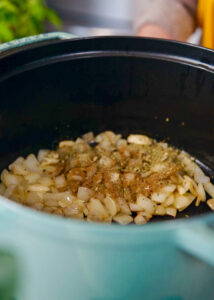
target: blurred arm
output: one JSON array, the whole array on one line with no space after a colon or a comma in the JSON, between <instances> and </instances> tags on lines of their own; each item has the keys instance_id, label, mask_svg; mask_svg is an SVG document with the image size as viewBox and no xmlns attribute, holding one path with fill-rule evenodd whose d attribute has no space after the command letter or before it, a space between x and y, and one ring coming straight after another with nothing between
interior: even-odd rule
<instances>
[{"instance_id":1,"label":"blurred arm","mask_svg":"<svg viewBox=\"0 0 214 300\"><path fill-rule=\"evenodd\" d=\"M194 30L196 26L196 18L197 0L150 0L148 4L143 12L139 17L135 25L135 28L139 36L146 36L178 40L182 41L186 41L191 34Z\"/></svg>"}]
</instances>

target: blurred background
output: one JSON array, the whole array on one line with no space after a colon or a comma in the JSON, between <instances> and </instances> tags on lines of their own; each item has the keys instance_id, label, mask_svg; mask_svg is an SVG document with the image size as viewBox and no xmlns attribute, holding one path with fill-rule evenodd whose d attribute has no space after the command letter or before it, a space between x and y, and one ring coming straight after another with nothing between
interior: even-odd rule
<instances>
[{"instance_id":1,"label":"blurred background","mask_svg":"<svg viewBox=\"0 0 214 300\"><path fill-rule=\"evenodd\" d=\"M0 42L6 42L14 39L49 31L54 31L58 30L62 31L66 31L78 36L101 35L112 35L116 34L125 35L130 35L134 34L133 27L133 21L137 15L150 0L77 0L0 0Z\"/></svg>"},{"instance_id":2,"label":"blurred background","mask_svg":"<svg viewBox=\"0 0 214 300\"><path fill-rule=\"evenodd\" d=\"M134 35L133 23L136 18L143 9L143 8L150 0L103 0L56 0L48 0L48 5L53 8L58 12L60 16L63 21L64 26L64 30L70 32L79 36L100 35L112 35L116 34L127 35Z\"/></svg>"},{"instance_id":3,"label":"blurred background","mask_svg":"<svg viewBox=\"0 0 214 300\"><path fill-rule=\"evenodd\" d=\"M133 24L142 13L146 5L152 0L45 0L0 0L0 43L6 42L15 39L50 31L63 31L71 33L80 37L85 36L108 35L136 35ZM200 40L200 30L190 38L189 42L198 43Z\"/></svg>"}]
</instances>

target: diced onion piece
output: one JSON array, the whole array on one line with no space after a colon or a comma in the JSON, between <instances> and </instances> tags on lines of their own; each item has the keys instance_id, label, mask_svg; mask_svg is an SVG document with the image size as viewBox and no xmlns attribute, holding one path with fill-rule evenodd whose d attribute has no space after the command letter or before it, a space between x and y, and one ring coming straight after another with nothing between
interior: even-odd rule
<instances>
[{"instance_id":1,"label":"diced onion piece","mask_svg":"<svg viewBox=\"0 0 214 300\"><path fill-rule=\"evenodd\" d=\"M152 215L145 211L139 213L143 214L141 215L144 216L147 221L149 221L152 217Z\"/></svg>"},{"instance_id":2,"label":"diced onion piece","mask_svg":"<svg viewBox=\"0 0 214 300\"><path fill-rule=\"evenodd\" d=\"M178 193L181 195L185 194L190 188L191 186L191 182L193 181L188 180L190 179L184 178L182 182L182 184L177 186Z\"/></svg>"},{"instance_id":3,"label":"diced onion piece","mask_svg":"<svg viewBox=\"0 0 214 300\"><path fill-rule=\"evenodd\" d=\"M63 208L65 208L69 206L70 206L73 201L73 196L71 196L69 192L64 192L61 199L58 201L58 205Z\"/></svg>"},{"instance_id":4,"label":"diced onion piece","mask_svg":"<svg viewBox=\"0 0 214 300\"><path fill-rule=\"evenodd\" d=\"M147 219L145 218L141 212L138 212L136 217L134 219L135 224L139 225L146 224L147 223Z\"/></svg>"},{"instance_id":5,"label":"diced onion piece","mask_svg":"<svg viewBox=\"0 0 214 300\"><path fill-rule=\"evenodd\" d=\"M74 141L70 140L65 140L59 143L59 148L67 147L71 147L76 143Z\"/></svg>"},{"instance_id":6,"label":"diced onion piece","mask_svg":"<svg viewBox=\"0 0 214 300\"><path fill-rule=\"evenodd\" d=\"M123 198L117 198L117 201L119 205L121 213L127 214L130 215L131 213L130 209L125 199Z\"/></svg>"},{"instance_id":7,"label":"diced onion piece","mask_svg":"<svg viewBox=\"0 0 214 300\"><path fill-rule=\"evenodd\" d=\"M66 180L64 176L65 175L60 175L54 178L55 184L57 188L61 188L65 186L66 186Z\"/></svg>"},{"instance_id":8,"label":"diced onion piece","mask_svg":"<svg viewBox=\"0 0 214 300\"><path fill-rule=\"evenodd\" d=\"M198 165L194 163L194 178L197 183L201 183L204 184L209 182L210 181L209 177L206 176L202 170Z\"/></svg>"},{"instance_id":9,"label":"diced onion piece","mask_svg":"<svg viewBox=\"0 0 214 300\"><path fill-rule=\"evenodd\" d=\"M14 175L10 173L5 169L2 173L1 175L1 179L4 184L8 187L11 185L19 185L22 180L22 177L17 175Z\"/></svg>"},{"instance_id":10,"label":"diced onion piece","mask_svg":"<svg viewBox=\"0 0 214 300\"><path fill-rule=\"evenodd\" d=\"M51 178L47 176L43 176L39 178L38 183L45 186L49 186L48 187L54 184L53 180Z\"/></svg>"},{"instance_id":11,"label":"diced onion piece","mask_svg":"<svg viewBox=\"0 0 214 300\"><path fill-rule=\"evenodd\" d=\"M37 210L42 210L44 206L43 203L39 202L36 202L36 203L32 205L32 209L33 208Z\"/></svg>"},{"instance_id":12,"label":"diced onion piece","mask_svg":"<svg viewBox=\"0 0 214 300\"><path fill-rule=\"evenodd\" d=\"M197 197L196 205L197 207L200 203L200 201L205 201L206 199L206 194L203 186L202 183L199 183L197 187L198 199Z\"/></svg>"},{"instance_id":13,"label":"diced onion piece","mask_svg":"<svg viewBox=\"0 0 214 300\"><path fill-rule=\"evenodd\" d=\"M75 201L73 202L68 206L64 208L64 213L66 217L72 217L72 218L81 213L82 213L82 207L79 202Z\"/></svg>"},{"instance_id":14,"label":"diced onion piece","mask_svg":"<svg viewBox=\"0 0 214 300\"><path fill-rule=\"evenodd\" d=\"M148 177L152 172L151 169L150 171L142 173L141 172L141 177L144 178Z\"/></svg>"},{"instance_id":15,"label":"diced onion piece","mask_svg":"<svg viewBox=\"0 0 214 300\"><path fill-rule=\"evenodd\" d=\"M22 157L18 157L13 163L9 165L9 170L11 170L12 166L16 164L22 164L23 163L25 159Z\"/></svg>"},{"instance_id":16,"label":"diced onion piece","mask_svg":"<svg viewBox=\"0 0 214 300\"><path fill-rule=\"evenodd\" d=\"M163 163L159 163L155 164L153 167L152 165L151 171L154 172L162 172L166 169L166 165Z\"/></svg>"},{"instance_id":17,"label":"diced onion piece","mask_svg":"<svg viewBox=\"0 0 214 300\"><path fill-rule=\"evenodd\" d=\"M108 196L104 198L103 201L110 215L113 216L117 214L117 213L120 209L116 201L109 196Z\"/></svg>"},{"instance_id":18,"label":"diced onion piece","mask_svg":"<svg viewBox=\"0 0 214 300\"><path fill-rule=\"evenodd\" d=\"M80 220L84 219L84 217L83 213L76 213L78 214L73 214L72 217L73 219L77 219Z\"/></svg>"},{"instance_id":19,"label":"diced onion piece","mask_svg":"<svg viewBox=\"0 0 214 300\"><path fill-rule=\"evenodd\" d=\"M88 211L88 215L91 220L98 221L104 221L109 216L107 211L106 209L100 201L101 200L99 200L95 198L91 198L88 204L87 205Z\"/></svg>"},{"instance_id":20,"label":"diced onion piece","mask_svg":"<svg viewBox=\"0 0 214 300\"><path fill-rule=\"evenodd\" d=\"M84 141L89 142L94 140L94 136L93 132L89 132L85 134L82 136L82 137Z\"/></svg>"},{"instance_id":21,"label":"diced onion piece","mask_svg":"<svg viewBox=\"0 0 214 300\"><path fill-rule=\"evenodd\" d=\"M92 196L93 195L93 191L88 188L84 187L79 187L78 189L77 198L84 201L88 201Z\"/></svg>"},{"instance_id":22,"label":"diced onion piece","mask_svg":"<svg viewBox=\"0 0 214 300\"><path fill-rule=\"evenodd\" d=\"M151 197L152 200L157 203L162 203L167 199L168 195L167 193L160 192L156 192L152 194Z\"/></svg>"},{"instance_id":23,"label":"diced onion piece","mask_svg":"<svg viewBox=\"0 0 214 300\"><path fill-rule=\"evenodd\" d=\"M163 142L162 142L157 143L165 149L168 148L168 144Z\"/></svg>"},{"instance_id":24,"label":"diced onion piece","mask_svg":"<svg viewBox=\"0 0 214 300\"><path fill-rule=\"evenodd\" d=\"M156 205L155 214L156 215L161 215L162 216L166 214L166 208L162 205L158 205L157 207Z\"/></svg>"},{"instance_id":25,"label":"diced onion piece","mask_svg":"<svg viewBox=\"0 0 214 300\"><path fill-rule=\"evenodd\" d=\"M69 177L69 180L78 181L82 181L83 179L83 177L79 175L73 175Z\"/></svg>"},{"instance_id":26,"label":"diced onion piece","mask_svg":"<svg viewBox=\"0 0 214 300\"><path fill-rule=\"evenodd\" d=\"M132 222L133 220L133 219L130 215L122 214L121 213L113 217L113 220L121 225L126 225Z\"/></svg>"},{"instance_id":27,"label":"diced onion piece","mask_svg":"<svg viewBox=\"0 0 214 300\"><path fill-rule=\"evenodd\" d=\"M114 183L117 183L120 178L120 174L117 172L111 172L109 173L110 177L110 181Z\"/></svg>"},{"instance_id":28,"label":"diced onion piece","mask_svg":"<svg viewBox=\"0 0 214 300\"><path fill-rule=\"evenodd\" d=\"M9 198L10 197L11 197L13 192L16 187L16 185L9 185L7 189L5 190L4 195L4 196Z\"/></svg>"},{"instance_id":29,"label":"diced onion piece","mask_svg":"<svg viewBox=\"0 0 214 300\"><path fill-rule=\"evenodd\" d=\"M118 149L122 149L122 148L127 146L127 141L125 139L121 139L117 141L116 146Z\"/></svg>"},{"instance_id":30,"label":"diced onion piece","mask_svg":"<svg viewBox=\"0 0 214 300\"><path fill-rule=\"evenodd\" d=\"M131 211L134 212L142 211L142 208L137 205L136 203L130 202L129 205Z\"/></svg>"},{"instance_id":31,"label":"diced onion piece","mask_svg":"<svg viewBox=\"0 0 214 300\"><path fill-rule=\"evenodd\" d=\"M170 195L169 195L163 203L163 206L166 207L173 205L175 201L175 198L173 194L172 194Z\"/></svg>"},{"instance_id":32,"label":"diced onion piece","mask_svg":"<svg viewBox=\"0 0 214 300\"><path fill-rule=\"evenodd\" d=\"M40 165L37 159L34 154L32 154L28 155L28 156L24 162L24 164L30 171L37 172L41 172L41 170Z\"/></svg>"},{"instance_id":33,"label":"diced onion piece","mask_svg":"<svg viewBox=\"0 0 214 300\"><path fill-rule=\"evenodd\" d=\"M179 210L180 211L184 210L186 208L192 203L195 198L195 196L189 193L185 193L187 194L181 195L177 194L175 198L175 208Z\"/></svg>"},{"instance_id":34,"label":"diced onion piece","mask_svg":"<svg viewBox=\"0 0 214 300\"><path fill-rule=\"evenodd\" d=\"M204 184L205 191L213 198L214 198L214 185L210 182L208 182Z\"/></svg>"},{"instance_id":35,"label":"diced onion piece","mask_svg":"<svg viewBox=\"0 0 214 300\"><path fill-rule=\"evenodd\" d=\"M134 182L135 178L135 174L131 173L125 173L123 176L123 181L127 186L132 183Z\"/></svg>"},{"instance_id":36,"label":"diced onion piece","mask_svg":"<svg viewBox=\"0 0 214 300\"><path fill-rule=\"evenodd\" d=\"M114 162L111 158L106 156L102 156L99 161L99 163L100 167L109 168L112 166L113 166Z\"/></svg>"},{"instance_id":37,"label":"diced onion piece","mask_svg":"<svg viewBox=\"0 0 214 300\"><path fill-rule=\"evenodd\" d=\"M37 192L29 192L29 193L25 201L25 204L29 205L33 205L37 203L37 202L41 202L43 199L43 193Z\"/></svg>"},{"instance_id":38,"label":"diced onion piece","mask_svg":"<svg viewBox=\"0 0 214 300\"><path fill-rule=\"evenodd\" d=\"M173 216L171 217L176 217L177 211L174 207L167 207L166 210L166 215Z\"/></svg>"},{"instance_id":39,"label":"diced onion piece","mask_svg":"<svg viewBox=\"0 0 214 300\"><path fill-rule=\"evenodd\" d=\"M207 199L207 203L209 207L213 210L214 210L214 199L213 198L208 200Z\"/></svg>"},{"instance_id":40,"label":"diced onion piece","mask_svg":"<svg viewBox=\"0 0 214 300\"><path fill-rule=\"evenodd\" d=\"M152 139L151 139L147 136L143 135L133 134L131 135L129 135L127 139L128 141L128 143L132 143L142 145L148 145L152 144Z\"/></svg>"},{"instance_id":41,"label":"diced onion piece","mask_svg":"<svg viewBox=\"0 0 214 300\"><path fill-rule=\"evenodd\" d=\"M174 192L176 188L176 185L172 184L169 184L165 186L161 189L161 192L166 193L168 193L169 194Z\"/></svg>"},{"instance_id":42,"label":"diced onion piece","mask_svg":"<svg viewBox=\"0 0 214 300\"><path fill-rule=\"evenodd\" d=\"M39 178L40 178L40 174L33 172L29 173L29 174L25 176L25 180L29 183L31 184L36 183Z\"/></svg>"},{"instance_id":43,"label":"diced onion piece","mask_svg":"<svg viewBox=\"0 0 214 300\"><path fill-rule=\"evenodd\" d=\"M75 198L70 192L66 191L67 192L63 192L53 193L49 192L44 194L44 199L45 205L48 202L53 200L54 201L57 203L59 203L60 206L63 207L70 205L75 199Z\"/></svg>"},{"instance_id":44,"label":"diced onion piece","mask_svg":"<svg viewBox=\"0 0 214 300\"><path fill-rule=\"evenodd\" d=\"M23 176L28 174L29 172L29 170L24 166L23 161L24 163L24 158L22 157L20 157L9 166L9 170L13 171L14 174L19 175L23 175Z\"/></svg>"},{"instance_id":45,"label":"diced onion piece","mask_svg":"<svg viewBox=\"0 0 214 300\"><path fill-rule=\"evenodd\" d=\"M194 164L195 165L188 154L185 152L183 151L179 154L178 159L179 157L181 161L184 165L185 169L191 177L192 176L194 175L194 166L195 168Z\"/></svg>"},{"instance_id":46,"label":"diced onion piece","mask_svg":"<svg viewBox=\"0 0 214 300\"><path fill-rule=\"evenodd\" d=\"M156 205L154 204L152 200L142 195L138 195L137 198L136 204L137 204L139 208L140 206L142 211L143 210L147 212L152 215L154 213Z\"/></svg>"},{"instance_id":47,"label":"diced onion piece","mask_svg":"<svg viewBox=\"0 0 214 300\"><path fill-rule=\"evenodd\" d=\"M37 192L47 192L49 191L49 187L41 185L42 184L33 184L28 186L28 191Z\"/></svg>"},{"instance_id":48,"label":"diced onion piece","mask_svg":"<svg viewBox=\"0 0 214 300\"><path fill-rule=\"evenodd\" d=\"M50 152L50 150L42 149L40 150L39 151L37 157L38 161L41 163L43 159L47 156L48 156L48 155Z\"/></svg>"}]
</instances>

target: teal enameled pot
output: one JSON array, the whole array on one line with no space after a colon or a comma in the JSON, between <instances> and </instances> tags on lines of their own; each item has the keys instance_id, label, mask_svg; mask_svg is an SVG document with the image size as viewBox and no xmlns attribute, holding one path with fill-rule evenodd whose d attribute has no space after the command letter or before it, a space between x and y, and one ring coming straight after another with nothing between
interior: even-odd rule
<instances>
[{"instance_id":1,"label":"teal enameled pot","mask_svg":"<svg viewBox=\"0 0 214 300\"><path fill-rule=\"evenodd\" d=\"M172 145L184 149L196 157L206 173L213 176L214 164L214 51L185 44L160 40L129 37L105 37L77 39L63 33L56 33L19 40L0 46L0 171L19 156L31 153L37 153L38 149L54 147L61 138L75 138L83 133L91 130L96 133L109 129L125 135L135 132L144 133L158 139L168 139ZM184 214L180 214L176 220L166 219L158 219L142 226L130 225L125 227L117 225L91 224L41 213L19 205L0 196L0 248L7 249L15 260L18 274L17 282L18 288L14 295L16 300L187 300L214 300L214 215L205 204L197 208L193 205Z\"/></svg>"}]
</instances>

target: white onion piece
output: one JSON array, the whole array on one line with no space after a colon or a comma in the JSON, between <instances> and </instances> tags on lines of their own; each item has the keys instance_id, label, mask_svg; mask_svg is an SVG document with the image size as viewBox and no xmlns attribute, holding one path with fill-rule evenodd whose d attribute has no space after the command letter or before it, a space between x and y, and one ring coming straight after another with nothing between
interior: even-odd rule
<instances>
[{"instance_id":1,"label":"white onion piece","mask_svg":"<svg viewBox=\"0 0 214 300\"><path fill-rule=\"evenodd\" d=\"M91 198L88 204L87 203L88 213L88 217L92 220L99 221L103 221L109 216L107 211L106 209L99 200L95 198Z\"/></svg>"},{"instance_id":2,"label":"white onion piece","mask_svg":"<svg viewBox=\"0 0 214 300\"><path fill-rule=\"evenodd\" d=\"M208 206L213 210L214 210L214 199L209 199L207 202Z\"/></svg>"},{"instance_id":3,"label":"white onion piece","mask_svg":"<svg viewBox=\"0 0 214 300\"><path fill-rule=\"evenodd\" d=\"M28 186L28 191L37 192L45 192L49 191L49 187L41 185L42 184L33 184Z\"/></svg>"},{"instance_id":4,"label":"white onion piece","mask_svg":"<svg viewBox=\"0 0 214 300\"><path fill-rule=\"evenodd\" d=\"M162 216L166 214L166 208L164 206L160 205L158 205L155 210L155 215L161 215Z\"/></svg>"},{"instance_id":5,"label":"white onion piece","mask_svg":"<svg viewBox=\"0 0 214 300\"><path fill-rule=\"evenodd\" d=\"M140 225L148 223L147 222L146 218L144 217L142 213L138 212L136 217L134 219L135 224Z\"/></svg>"},{"instance_id":6,"label":"white onion piece","mask_svg":"<svg viewBox=\"0 0 214 300\"><path fill-rule=\"evenodd\" d=\"M1 175L1 179L4 184L8 187L11 185L19 185L21 183L22 179L22 177L17 175L14 175L10 173L6 170L4 170Z\"/></svg>"},{"instance_id":7,"label":"white onion piece","mask_svg":"<svg viewBox=\"0 0 214 300\"><path fill-rule=\"evenodd\" d=\"M129 215L121 214L119 214L115 216L114 215L113 220L121 225L126 225L132 222L133 220L133 218Z\"/></svg>"},{"instance_id":8,"label":"white onion piece","mask_svg":"<svg viewBox=\"0 0 214 300\"><path fill-rule=\"evenodd\" d=\"M109 196L108 196L104 198L103 201L110 215L112 216L116 215L119 210L120 210L119 206L116 201Z\"/></svg>"},{"instance_id":9,"label":"white onion piece","mask_svg":"<svg viewBox=\"0 0 214 300\"><path fill-rule=\"evenodd\" d=\"M163 203L163 206L166 207L170 206L174 204L175 200L174 194L170 194L172 195L169 195Z\"/></svg>"},{"instance_id":10,"label":"white onion piece","mask_svg":"<svg viewBox=\"0 0 214 300\"><path fill-rule=\"evenodd\" d=\"M195 198L195 196L189 193L185 193L187 194L181 195L178 194L175 198L175 208L179 210L180 211L184 210L187 207L192 203Z\"/></svg>"},{"instance_id":11,"label":"white onion piece","mask_svg":"<svg viewBox=\"0 0 214 300\"><path fill-rule=\"evenodd\" d=\"M214 198L214 185L210 182L208 182L204 184L205 191L213 198Z\"/></svg>"},{"instance_id":12,"label":"white onion piece","mask_svg":"<svg viewBox=\"0 0 214 300\"><path fill-rule=\"evenodd\" d=\"M79 187L78 189L77 198L84 201L88 201L92 196L93 195L93 191L85 187Z\"/></svg>"},{"instance_id":13,"label":"white onion piece","mask_svg":"<svg viewBox=\"0 0 214 300\"><path fill-rule=\"evenodd\" d=\"M24 164L30 171L35 172L41 172L40 164L39 163L37 159L34 154L32 154L28 155L28 156L24 162Z\"/></svg>"},{"instance_id":14,"label":"white onion piece","mask_svg":"<svg viewBox=\"0 0 214 300\"><path fill-rule=\"evenodd\" d=\"M58 176L54 178L55 184L57 188L61 188L65 186L66 184L66 180L64 176L65 175L61 175L59 176Z\"/></svg>"},{"instance_id":15,"label":"white onion piece","mask_svg":"<svg viewBox=\"0 0 214 300\"><path fill-rule=\"evenodd\" d=\"M154 193L151 195L151 199L155 202L158 203L163 203L167 198L169 194L168 193L164 193L160 191L161 192Z\"/></svg>"},{"instance_id":16,"label":"white onion piece","mask_svg":"<svg viewBox=\"0 0 214 300\"><path fill-rule=\"evenodd\" d=\"M40 150L39 151L37 157L38 161L41 163L43 159L47 156L48 156L48 155L50 152L50 150L42 149Z\"/></svg>"},{"instance_id":17,"label":"white onion piece","mask_svg":"<svg viewBox=\"0 0 214 300\"><path fill-rule=\"evenodd\" d=\"M152 144L152 138L151 140L148 136L135 134L130 134L132 135L129 135L127 139L128 143L132 143L142 145L148 145Z\"/></svg>"},{"instance_id":18,"label":"white onion piece","mask_svg":"<svg viewBox=\"0 0 214 300\"><path fill-rule=\"evenodd\" d=\"M174 207L167 207L166 210L166 215L173 216L171 217L176 217L177 211Z\"/></svg>"}]
</instances>

